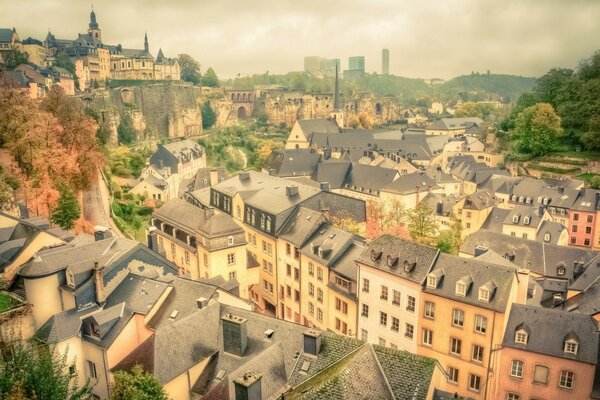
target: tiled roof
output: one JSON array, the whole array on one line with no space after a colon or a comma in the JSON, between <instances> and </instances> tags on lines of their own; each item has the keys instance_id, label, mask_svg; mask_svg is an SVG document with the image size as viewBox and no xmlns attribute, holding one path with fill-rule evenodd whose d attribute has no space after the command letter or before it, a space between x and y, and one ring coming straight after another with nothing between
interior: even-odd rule
<instances>
[{"instance_id":1,"label":"tiled roof","mask_svg":"<svg viewBox=\"0 0 600 400\"><path fill-rule=\"evenodd\" d=\"M279 149L272 152L262 169L269 173L273 171L275 175L280 177L297 176L311 176L315 171L321 156L312 149Z\"/></svg>"},{"instance_id":2,"label":"tiled roof","mask_svg":"<svg viewBox=\"0 0 600 400\"><path fill-rule=\"evenodd\" d=\"M410 174L402 175L395 180L381 188L381 191L389 192L404 195L420 192L425 196L429 190L435 190L440 188L431 177L424 172L415 172Z\"/></svg>"}]
</instances>

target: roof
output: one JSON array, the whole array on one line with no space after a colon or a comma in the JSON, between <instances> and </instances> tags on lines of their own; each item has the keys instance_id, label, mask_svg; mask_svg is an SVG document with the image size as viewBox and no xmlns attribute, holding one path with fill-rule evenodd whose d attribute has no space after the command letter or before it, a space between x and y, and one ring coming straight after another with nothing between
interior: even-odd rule
<instances>
[{"instance_id":1,"label":"roof","mask_svg":"<svg viewBox=\"0 0 600 400\"><path fill-rule=\"evenodd\" d=\"M438 189L440 188L430 176L424 172L415 172L410 174L402 175L395 180L381 188L381 191L389 192L403 195L415 193L422 193L424 196L428 191Z\"/></svg>"},{"instance_id":2,"label":"roof","mask_svg":"<svg viewBox=\"0 0 600 400\"><path fill-rule=\"evenodd\" d=\"M596 324L592 318L588 315L516 304L512 308L508 320L503 341L503 346L546 355L559 358L579 361L591 364L597 364L598 353L599 335ZM577 354L568 354L564 352L564 341L574 338L579 344ZM528 338L526 344L515 343L515 332L524 326L528 327Z\"/></svg>"},{"instance_id":3,"label":"roof","mask_svg":"<svg viewBox=\"0 0 600 400\"><path fill-rule=\"evenodd\" d=\"M477 117L458 117L454 118L443 118L431 124L427 129L446 130L453 130L469 128L474 125L480 126L483 122L483 120Z\"/></svg>"},{"instance_id":4,"label":"roof","mask_svg":"<svg viewBox=\"0 0 600 400\"><path fill-rule=\"evenodd\" d=\"M449 216L453 213L453 208L458 201L460 201L461 197L456 195L447 195L439 193L429 193L422 199L421 203L427 206L434 211L436 215L441 216Z\"/></svg>"},{"instance_id":5,"label":"roof","mask_svg":"<svg viewBox=\"0 0 600 400\"><path fill-rule=\"evenodd\" d=\"M398 172L396 170L372 166L353 163L349 173L344 182L344 187L348 187L349 189L358 190L362 192L376 192L387 186L398 176Z\"/></svg>"},{"instance_id":6,"label":"roof","mask_svg":"<svg viewBox=\"0 0 600 400\"><path fill-rule=\"evenodd\" d=\"M312 149L277 149L272 152L263 167L266 172L280 177L297 176L310 176L314 173L321 156Z\"/></svg>"},{"instance_id":7,"label":"roof","mask_svg":"<svg viewBox=\"0 0 600 400\"><path fill-rule=\"evenodd\" d=\"M287 241L298 247L302 247L310 237L315 232L325 223L326 219L323 213L302 207L300 207L298 211L291 216L282 228L279 234L279 238Z\"/></svg>"},{"instance_id":8,"label":"roof","mask_svg":"<svg viewBox=\"0 0 600 400\"><path fill-rule=\"evenodd\" d=\"M516 267L498 265L479 259L464 258L442 253L436 261L431 272L438 276L437 286L433 288L424 285L424 291L446 298L499 312L505 312L512 300L510 297L516 277ZM495 289L490 290L488 301L479 300L479 287L490 286ZM456 286L457 282L464 282L466 286L466 292L464 296L456 294Z\"/></svg>"},{"instance_id":9,"label":"roof","mask_svg":"<svg viewBox=\"0 0 600 400\"><path fill-rule=\"evenodd\" d=\"M389 273L419 284L421 284L426 276L429 272L439 254L439 250L432 247L423 245L404 239L390 235L382 235L382 236L368 244L364 249L357 261L361 264L369 266Z\"/></svg>"},{"instance_id":10,"label":"roof","mask_svg":"<svg viewBox=\"0 0 600 400\"><path fill-rule=\"evenodd\" d=\"M331 189L338 189L342 186L352 164L349 160L329 159L327 160L322 160L318 163L315 175L313 179L324 184L326 182L330 184Z\"/></svg>"},{"instance_id":11,"label":"roof","mask_svg":"<svg viewBox=\"0 0 600 400\"><path fill-rule=\"evenodd\" d=\"M324 119L317 119L297 120L296 124L297 123L301 129L308 141L310 141L312 136L315 132L332 133L339 133L340 129L338 125L336 120L332 118L326 118Z\"/></svg>"},{"instance_id":12,"label":"roof","mask_svg":"<svg viewBox=\"0 0 600 400\"><path fill-rule=\"evenodd\" d=\"M89 307L81 309L73 309L62 312L53 316L45 323L40 328L36 334L37 338L47 343L57 343L80 334L81 327L83 318L88 315L98 311L100 309L96 304Z\"/></svg>"},{"instance_id":13,"label":"roof","mask_svg":"<svg viewBox=\"0 0 600 400\"><path fill-rule=\"evenodd\" d=\"M341 229L337 228L327 221L318 227L318 228L312 235L307 238L304 245L299 251L309 258L317 261L323 265L330 267L334 265L353 243L357 236ZM349 278L356 278L352 274Z\"/></svg>"},{"instance_id":14,"label":"roof","mask_svg":"<svg viewBox=\"0 0 600 400\"><path fill-rule=\"evenodd\" d=\"M0 28L0 42L12 42L13 35L14 33L13 29L7 28Z\"/></svg>"},{"instance_id":15,"label":"roof","mask_svg":"<svg viewBox=\"0 0 600 400\"><path fill-rule=\"evenodd\" d=\"M192 190L194 191L205 188L210 187L211 183L211 175L213 172L216 173L217 183L230 178L229 174L225 168L221 167L216 167L212 168L199 168L196 172L193 182L193 186Z\"/></svg>"}]
</instances>

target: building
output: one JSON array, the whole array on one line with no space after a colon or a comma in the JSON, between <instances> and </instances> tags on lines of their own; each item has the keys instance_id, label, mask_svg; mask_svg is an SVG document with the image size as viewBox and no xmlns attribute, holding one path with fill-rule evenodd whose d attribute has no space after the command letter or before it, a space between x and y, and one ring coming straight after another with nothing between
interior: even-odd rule
<instances>
[{"instance_id":1,"label":"building","mask_svg":"<svg viewBox=\"0 0 600 400\"><path fill-rule=\"evenodd\" d=\"M322 76L322 70L324 61L325 63L325 58L318 56L304 56L304 72L305 72L318 77Z\"/></svg>"},{"instance_id":2,"label":"building","mask_svg":"<svg viewBox=\"0 0 600 400\"><path fill-rule=\"evenodd\" d=\"M358 337L367 342L416 353L419 333L419 322L422 310L421 285L435 261L440 256L439 250L389 235L384 235L368 244L356 261L358 265L358 290L359 296Z\"/></svg>"},{"instance_id":3,"label":"building","mask_svg":"<svg viewBox=\"0 0 600 400\"><path fill-rule=\"evenodd\" d=\"M425 131L427 135L449 135L450 137L454 137L464 135L467 130L482 126L483 122L479 117L462 117L460 118L443 118L429 125Z\"/></svg>"},{"instance_id":4,"label":"building","mask_svg":"<svg viewBox=\"0 0 600 400\"><path fill-rule=\"evenodd\" d=\"M47 56L47 50L42 42L36 39L30 37L22 41L22 51L28 54L29 62L41 67L45 66L44 61Z\"/></svg>"},{"instance_id":5,"label":"building","mask_svg":"<svg viewBox=\"0 0 600 400\"><path fill-rule=\"evenodd\" d=\"M382 52L382 75L389 75L389 49L383 49Z\"/></svg>"},{"instance_id":6,"label":"building","mask_svg":"<svg viewBox=\"0 0 600 400\"><path fill-rule=\"evenodd\" d=\"M22 50L22 44L20 39L17 33L15 28L10 29L8 28L0 28L0 64L2 61L2 54L8 51L15 50Z\"/></svg>"},{"instance_id":7,"label":"building","mask_svg":"<svg viewBox=\"0 0 600 400\"><path fill-rule=\"evenodd\" d=\"M309 147L313 134L317 132L323 133L339 133L341 129L334 118L326 118L324 119L302 120L296 121L286 141L285 149L305 149Z\"/></svg>"},{"instance_id":8,"label":"building","mask_svg":"<svg viewBox=\"0 0 600 400\"><path fill-rule=\"evenodd\" d=\"M454 215L459 219L462 227L462 231L461 235L465 237L480 230L494 209L501 201L489 192L487 191L479 191L470 194L461 199L454 205L453 210Z\"/></svg>"},{"instance_id":9,"label":"building","mask_svg":"<svg viewBox=\"0 0 600 400\"><path fill-rule=\"evenodd\" d=\"M180 276L188 277L194 280L204 279L209 280L219 276L225 281L235 280L239 285L238 295L243 298L248 299L248 291L250 286L258 283L258 266L254 260L247 257L245 232L233 219L230 215L210 209L201 209L181 199L172 199L154 211L149 232L149 247L162 255L168 260L178 266Z\"/></svg>"},{"instance_id":10,"label":"building","mask_svg":"<svg viewBox=\"0 0 600 400\"><path fill-rule=\"evenodd\" d=\"M496 371L493 376L490 394L491 398L506 399L527 399L531 398L564 399L592 399L598 354L598 331L596 322L588 315L564 311L543 309L522 305L514 305L510 312L502 344L493 357Z\"/></svg>"},{"instance_id":11,"label":"building","mask_svg":"<svg viewBox=\"0 0 600 400\"><path fill-rule=\"evenodd\" d=\"M365 75L365 56L353 56L349 58L349 69L344 71L344 79L349 79L349 80L361 78Z\"/></svg>"},{"instance_id":12,"label":"building","mask_svg":"<svg viewBox=\"0 0 600 400\"><path fill-rule=\"evenodd\" d=\"M422 282L423 286L419 309L420 322L415 334L418 345L417 353L436 358L447 373L447 380L439 389L473 399L497 398L490 397L491 387L488 381L493 368L492 354L502 342L510 308L513 303L525 303L527 280L520 280L515 267L497 265L477 260L468 260L446 254L440 254Z\"/></svg>"}]
</instances>

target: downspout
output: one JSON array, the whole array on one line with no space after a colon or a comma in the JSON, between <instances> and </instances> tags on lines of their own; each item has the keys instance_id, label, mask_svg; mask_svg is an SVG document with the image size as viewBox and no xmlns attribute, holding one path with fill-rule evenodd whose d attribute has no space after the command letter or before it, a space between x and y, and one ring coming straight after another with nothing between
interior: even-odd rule
<instances>
[{"instance_id":1,"label":"downspout","mask_svg":"<svg viewBox=\"0 0 600 400\"><path fill-rule=\"evenodd\" d=\"M495 352L497 349L492 349L493 342L494 338L495 330L496 315L496 311L494 311L493 318L491 334L490 347L490 351L488 357L488 361L485 387L484 396L484 400L487 400L488 396L489 382L491 372L492 352ZM500 349L502 347L500 346L498 349Z\"/></svg>"}]
</instances>

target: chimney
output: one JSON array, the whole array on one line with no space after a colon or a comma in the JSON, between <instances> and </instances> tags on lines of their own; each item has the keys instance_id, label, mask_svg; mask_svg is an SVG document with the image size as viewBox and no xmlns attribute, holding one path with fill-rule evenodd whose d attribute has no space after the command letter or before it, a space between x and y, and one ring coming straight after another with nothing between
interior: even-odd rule
<instances>
[{"instance_id":1,"label":"chimney","mask_svg":"<svg viewBox=\"0 0 600 400\"><path fill-rule=\"evenodd\" d=\"M443 213L443 203L444 202L440 201L436 204L436 212L439 216L440 215Z\"/></svg>"},{"instance_id":2,"label":"chimney","mask_svg":"<svg viewBox=\"0 0 600 400\"><path fill-rule=\"evenodd\" d=\"M103 281L104 273L104 266L99 266L99 262L95 261L93 271L93 278L95 286L96 296L96 300L99 304L105 302L106 298L105 290Z\"/></svg>"},{"instance_id":3,"label":"chimney","mask_svg":"<svg viewBox=\"0 0 600 400\"><path fill-rule=\"evenodd\" d=\"M286 186L286 193L287 197L293 197L297 195L298 195L298 186Z\"/></svg>"},{"instance_id":4,"label":"chimney","mask_svg":"<svg viewBox=\"0 0 600 400\"><path fill-rule=\"evenodd\" d=\"M147 232L147 246L152 250L157 253L159 254L157 232L156 234L157 228L154 226L149 226Z\"/></svg>"},{"instance_id":5,"label":"chimney","mask_svg":"<svg viewBox=\"0 0 600 400\"><path fill-rule=\"evenodd\" d=\"M419 202L419 196L420 192L420 188L417 184L416 189L416 203L418 206Z\"/></svg>"},{"instance_id":6,"label":"chimney","mask_svg":"<svg viewBox=\"0 0 600 400\"><path fill-rule=\"evenodd\" d=\"M241 181L245 181L250 179L250 175L249 172L240 172L239 175L239 180Z\"/></svg>"},{"instance_id":7,"label":"chimney","mask_svg":"<svg viewBox=\"0 0 600 400\"><path fill-rule=\"evenodd\" d=\"M94 235L95 241L98 241L110 238L112 237L112 233L110 229L106 227L98 225L94 227Z\"/></svg>"},{"instance_id":8,"label":"chimney","mask_svg":"<svg viewBox=\"0 0 600 400\"><path fill-rule=\"evenodd\" d=\"M559 193L562 193L560 194L564 193L564 187L561 186L557 188Z\"/></svg>"},{"instance_id":9,"label":"chimney","mask_svg":"<svg viewBox=\"0 0 600 400\"><path fill-rule=\"evenodd\" d=\"M208 299L204 297L199 297L201 298L196 299L196 304L198 309L202 309L206 307L208 304Z\"/></svg>"},{"instance_id":10,"label":"chimney","mask_svg":"<svg viewBox=\"0 0 600 400\"><path fill-rule=\"evenodd\" d=\"M474 257L477 257L487 253L488 249L486 246L482 245L479 245L475 247L474 253Z\"/></svg>"},{"instance_id":11,"label":"chimney","mask_svg":"<svg viewBox=\"0 0 600 400\"><path fill-rule=\"evenodd\" d=\"M209 173L209 182L210 186L213 186L219 183L218 180L218 169L214 168L212 168Z\"/></svg>"},{"instance_id":12,"label":"chimney","mask_svg":"<svg viewBox=\"0 0 600 400\"><path fill-rule=\"evenodd\" d=\"M225 352L239 356L243 356L247 346L247 327L246 325L247 319L242 317L238 317L228 313L221 318L223 329L223 348Z\"/></svg>"},{"instance_id":13,"label":"chimney","mask_svg":"<svg viewBox=\"0 0 600 400\"><path fill-rule=\"evenodd\" d=\"M208 207L204 209L204 215L205 219L209 219L213 216L215 212L214 207Z\"/></svg>"},{"instance_id":14,"label":"chimney","mask_svg":"<svg viewBox=\"0 0 600 400\"><path fill-rule=\"evenodd\" d=\"M277 170L272 168L268 170L269 175L272 176L276 176L277 172Z\"/></svg>"},{"instance_id":15,"label":"chimney","mask_svg":"<svg viewBox=\"0 0 600 400\"><path fill-rule=\"evenodd\" d=\"M331 154L332 154L331 148L326 148L325 150L324 148L323 157L326 161L327 160L331 158Z\"/></svg>"},{"instance_id":16,"label":"chimney","mask_svg":"<svg viewBox=\"0 0 600 400\"><path fill-rule=\"evenodd\" d=\"M320 185L320 190L323 191L327 192L331 191L331 186L329 182L321 182Z\"/></svg>"},{"instance_id":17,"label":"chimney","mask_svg":"<svg viewBox=\"0 0 600 400\"><path fill-rule=\"evenodd\" d=\"M316 356L319 354L321 346L321 332L313 329L310 329L304 332L304 353Z\"/></svg>"},{"instance_id":18,"label":"chimney","mask_svg":"<svg viewBox=\"0 0 600 400\"><path fill-rule=\"evenodd\" d=\"M235 400L262 400L262 394L261 381L262 375L248 372L241 377L234 380L235 394Z\"/></svg>"}]
</instances>

